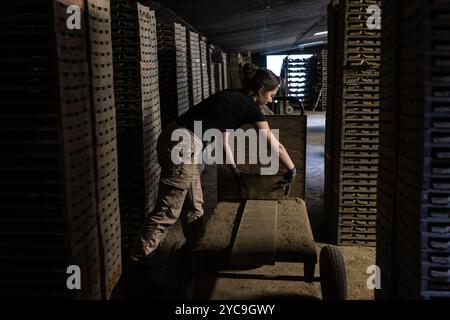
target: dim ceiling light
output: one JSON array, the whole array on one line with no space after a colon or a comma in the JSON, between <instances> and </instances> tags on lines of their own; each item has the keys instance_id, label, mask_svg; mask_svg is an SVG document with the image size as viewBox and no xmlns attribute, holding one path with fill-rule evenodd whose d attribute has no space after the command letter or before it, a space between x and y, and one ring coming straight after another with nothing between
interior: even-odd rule
<instances>
[{"instance_id":1,"label":"dim ceiling light","mask_svg":"<svg viewBox=\"0 0 450 320\"><path fill-rule=\"evenodd\" d=\"M301 44L299 46L300 48L312 46L322 44L325 42L323 41L316 41L318 42L313 42Z\"/></svg>"},{"instance_id":2,"label":"dim ceiling light","mask_svg":"<svg viewBox=\"0 0 450 320\"><path fill-rule=\"evenodd\" d=\"M328 31L321 31L323 32L318 32L314 34L314 36L327 35L328 33Z\"/></svg>"}]
</instances>

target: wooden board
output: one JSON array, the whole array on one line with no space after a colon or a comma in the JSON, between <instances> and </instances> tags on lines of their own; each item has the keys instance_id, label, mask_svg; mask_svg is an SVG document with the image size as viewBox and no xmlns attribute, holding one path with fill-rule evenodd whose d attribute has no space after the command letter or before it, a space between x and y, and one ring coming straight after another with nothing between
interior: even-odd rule
<instances>
[{"instance_id":1,"label":"wooden board","mask_svg":"<svg viewBox=\"0 0 450 320\"><path fill-rule=\"evenodd\" d=\"M277 216L277 230L276 253L277 251L276 261L281 262L304 262L317 263L317 257L316 246L311 228L306 206L306 204L301 198L297 198L290 201L281 201L278 205L280 212Z\"/></svg>"},{"instance_id":2,"label":"wooden board","mask_svg":"<svg viewBox=\"0 0 450 320\"><path fill-rule=\"evenodd\" d=\"M288 198L290 199L277 201L276 245L276 262L317 262L317 255L315 243L309 221L305 202L301 199L297 198ZM237 202L219 202L207 222L205 234L199 241L194 250L199 258L207 264L210 269L215 267L222 269L228 269L225 264L228 263L231 250L235 244L233 232L235 227L241 219L241 204Z\"/></svg>"},{"instance_id":3,"label":"wooden board","mask_svg":"<svg viewBox=\"0 0 450 320\"><path fill-rule=\"evenodd\" d=\"M289 197L293 198L297 197L305 199L306 157L306 130L307 118L303 115L265 115L271 128L279 130L279 137L280 141L285 147L292 159L297 169L297 174L294 181L291 186ZM274 190L270 187L278 180L281 180L282 176L286 173L286 169L280 162L280 168L277 174L273 176L264 176L258 177L254 176L260 174L260 168L269 166L257 164L238 164L238 167L241 172L248 174L245 178L248 178L249 190L249 194L245 195L244 199L279 200L284 199L284 190ZM236 183L230 171L226 165L218 165L218 201L237 201L241 200ZM250 163L249 159L258 161L254 154L249 154L248 147L246 143L246 148L245 159ZM245 130L252 128L249 124L241 128ZM234 154L237 154L237 150L234 150Z\"/></svg>"},{"instance_id":4,"label":"wooden board","mask_svg":"<svg viewBox=\"0 0 450 320\"><path fill-rule=\"evenodd\" d=\"M218 201L233 201L242 199L243 200L283 200L285 197L285 188L278 187L278 183L283 179L283 175L279 174L271 176L264 176L250 172L241 171L241 178L243 183L248 187L244 194L240 194L239 185L232 173L230 169L227 165L218 165L217 167L218 177L220 177L220 183L218 186Z\"/></svg>"},{"instance_id":5,"label":"wooden board","mask_svg":"<svg viewBox=\"0 0 450 320\"><path fill-rule=\"evenodd\" d=\"M259 200L247 200L234 243L229 261L230 265L252 265L275 264L275 258L277 211L277 201Z\"/></svg>"}]
</instances>

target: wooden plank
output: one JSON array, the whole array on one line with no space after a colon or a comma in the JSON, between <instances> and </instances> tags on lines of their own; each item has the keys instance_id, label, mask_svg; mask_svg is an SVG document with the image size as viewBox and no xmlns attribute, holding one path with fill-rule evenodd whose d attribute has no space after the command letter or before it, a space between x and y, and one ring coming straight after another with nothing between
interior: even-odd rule
<instances>
[{"instance_id":1,"label":"wooden plank","mask_svg":"<svg viewBox=\"0 0 450 320\"><path fill-rule=\"evenodd\" d=\"M306 206L305 202L301 198L296 198L289 201L281 201L278 206L280 212L277 216L277 230L276 253L276 261L281 262L310 262L315 264L317 261L317 257L316 246L311 228Z\"/></svg>"},{"instance_id":2,"label":"wooden plank","mask_svg":"<svg viewBox=\"0 0 450 320\"><path fill-rule=\"evenodd\" d=\"M267 264L274 265L276 255L275 251L276 241L277 207L277 201L259 200L247 200L234 243L229 261L230 265L265 265Z\"/></svg>"},{"instance_id":3,"label":"wooden plank","mask_svg":"<svg viewBox=\"0 0 450 320\"><path fill-rule=\"evenodd\" d=\"M291 198L287 200L277 201L276 246L276 262L303 262L312 261L317 262L317 257L316 246L311 229L305 202L298 198ZM235 242L233 232L233 228L240 215L240 203L236 202L219 202L215 207L213 212L208 220L205 233L196 245L195 250L198 256L207 261L208 266L212 268L219 266L226 269L221 263L225 261L229 262L229 253ZM165 238L170 237L170 234Z\"/></svg>"},{"instance_id":4,"label":"wooden plank","mask_svg":"<svg viewBox=\"0 0 450 320\"><path fill-rule=\"evenodd\" d=\"M263 176L256 173L241 171L241 178L243 183L248 187L244 194L240 194L239 190L239 186L230 169L227 165L217 165L217 172L219 184L218 185L218 201L238 201L242 199L245 200L281 200L285 199L285 188L278 187L278 183L283 179L283 174L279 174L271 176Z\"/></svg>"},{"instance_id":5,"label":"wooden plank","mask_svg":"<svg viewBox=\"0 0 450 320\"><path fill-rule=\"evenodd\" d=\"M297 174L294 181L291 186L289 197L293 198L297 197L305 199L306 159L306 141L307 119L305 115L265 115L272 129L278 129L280 142L284 145L295 165L297 170ZM261 167L268 167L268 165L256 164L249 164L248 158L250 157L254 160L259 160L254 158L256 153L250 153L248 149L248 143L246 143L246 164L238 164L238 168L242 173L247 174L244 178L249 185L249 193L243 196L247 200L283 200L284 191L279 189L275 190L268 188L285 174L286 169L280 162L278 174L272 176L264 176L258 177ZM241 201L237 185L230 171L226 165L218 165L218 172L217 176L218 188L218 201ZM245 131L254 127L250 125L246 125L241 128ZM237 154L237 150L234 150L234 154Z\"/></svg>"}]
</instances>

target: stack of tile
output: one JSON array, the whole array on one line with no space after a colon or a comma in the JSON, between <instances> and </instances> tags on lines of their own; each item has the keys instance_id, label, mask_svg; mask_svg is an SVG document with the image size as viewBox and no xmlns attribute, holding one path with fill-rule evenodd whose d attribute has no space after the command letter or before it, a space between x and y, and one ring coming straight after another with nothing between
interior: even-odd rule
<instances>
[{"instance_id":1,"label":"stack of tile","mask_svg":"<svg viewBox=\"0 0 450 320\"><path fill-rule=\"evenodd\" d=\"M313 110L316 102L319 96L320 88L322 83L321 76L321 67L318 62L318 56L314 55L306 61L305 66L305 83L303 95L303 103L306 109Z\"/></svg>"},{"instance_id":2,"label":"stack of tile","mask_svg":"<svg viewBox=\"0 0 450 320\"><path fill-rule=\"evenodd\" d=\"M324 200L325 222L326 228L324 228L327 232L326 236L329 241L336 237L337 227L337 217L332 216L333 190L333 162L334 148L333 141L334 143L335 107L335 90L337 78L336 69L337 37L339 9L338 10L337 0L333 0L328 7L328 45L327 50L328 54L327 73L327 99L326 120L325 143L325 179Z\"/></svg>"},{"instance_id":3,"label":"stack of tile","mask_svg":"<svg viewBox=\"0 0 450 320\"><path fill-rule=\"evenodd\" d=\"M194 106L202 101L202 79L201 60L200 49L199 34L193 31L189 30L187 32L188 44L187 57L188 75L189 95L190 107Z\"/></svg>"},{"instance_id":4,"label":"stack of tile","mask_svg":"<svg viewBox=\"0 0 450 320\"><path fill-rule=\"evenodd\" d=\"M130 0L119 0L114 2L112 9L112 22L114 70L114 88L116 107L118 151L119 179L119 195L122 235L122 254L127 255L131 246L146 215L150 213L154 206L156 201L159 173L159 168L156 151L156 142L161 130L158 79L158 69L156 27L155 13L148 8Z\"/></svg>"},{"instance_id":5,"label":"stack of tile","mask_svg":"<svg viewBox=\"0 0 450 320\"><path fill-rule=\"evenodd\" d=\"M208 53L206 41L206 40L203 36L200 42L201 62L202 87L202 95L203 99L205 99L209 97L210 93L210 84L209 75L208 68L209 70L208 63L208 57L207 59Z\"/></svg>"},{"instance_id":6,"label":"stack of tile","mask_svg":"<svg viewBox=\"0 0 450 320\"><path fill-rule=\"evenodd\" d=\"M43 1L20 1L4 3L0 12L1 38L0 63L2 107L0 111L0 177L0 232L1 236L0 263L0 297L10 299L20 298L59 299L64 298L101 299L101 275L96 203L93 146L91 120L86 26L82 19L81 29L69 30L66 25L68 5L63 1ZM82 275L81 290L68 290L66 283L68 277L67 268L72 265L79 266ZM74 0L70 3L83 8L83 1Z\"/></svg>"},{"instance_id":7,"label":"stack of tile","mask_svg":"<svg viewBox=\"0 0 450 320\"><path fill-rule=\"evenodd\" d=\"M380 171L378 195L379 199L379 214L377 228L377 263L381 269L382 289L376 294L376 299L450 299L450 150L449 146L450 138L450 42L450 0L416 2L402 1L383 3L382 17L383 39L381 86Z\"/></svg>"},{"instance_id":8,"label":"stack of tile","mask_svg":"<svg viewBox=\"0 0 450 320\"><path fill-rule=\"evenodd\" d=\"M219 62L215 64L215 75L214 73L215 78L216 92L218 92L222 91L224 87L223 84L223 67L221 62Z\"/></svg>"},{"instance_id":9,"label":"stack of tile","mask_svg":"<svg viewBox=\"0 0 450 320\"><path fill-rule=\"evenodd\" d=\"M305 74L306 70L305 65L306 63L306 59L293 59L286 57L284 63L285 73L287 77L287 90L288 96L297 98L303 100L305 92L305 81L306 79Z\"/></svg>"},{"instance_id":10,"label":"stack of tile","mask_svg":"<svg viewBox=\"0 0 450 320\"><path fill-rule=\"evenodd\" d=\"M188 78L186 28L180 24L176 23L157 22L157 29L158 51L159 73L160 101L161 107L161 119L163 128L169 123L184 113L189 109L189 95Z\"/></svg>"},{"instance_id":11,"label":"stack of tile","mask_svg":"<svg viewBox=\"0 0 450 320\"><path fill-rule=\"evenodd\" d=\"M223 55L222 71L223 85L223 89L225 90L229 88L228 77L228 54L224 53L222 53Z\"/></svg>"},{"instance_id":12,"label":"stack of tile","mask_svg":"<svg viewBox=\"0 0 450 320\"><path fill-rule=\"evenodd\" d=\"M96 189L98 218L100 233L100 249L102 265L104 276L104 290L106 298L109 298L115 285L118 281L122 271L121 258L121 232L119 206L116 121L116 112L114 94L113 71L110 4L108 0L87 0L88 20L90 44L90 55L91 83L94 135L94 150L96 162Z\"/></svg>"},{"instance_id":13,"label":"stack of tile","mask_svg":"<svg viewBox=\"0 0 450 320\"><path fill-rule=\"evenodd\" d=\"M398 134L398 158L396 220L396 266L399 271L397 291L399 299L422 298L426 299L443 298L450 298L450 123L450 18L450 0L433 0L424 2L401 1L399 18L401 27L400 32L401 38L399 52L401 62L398 82L400 105L400 114Z\"/></svg>"},{"instance_id":14,"label":"stack of tile","mask_svg":"<svg viewBox=\"0 0 450 320\"><path fill-rule=\"evenodd\" d=\"M366 26L368 18L367 9L369 5L379 5L379 1L373 0L347 0L339 3L339 11L335 41L329 46L336 46L336 80L334 104L327 109L334 108L333 112L334 124L332 148L332 168L333 172L332 183L332 201L330 214L333 216L328 220L333 222L331 233L337 243L343 245L357 245L376 246L376 232L375 228L377 211L376 205L377 195L378 161L378 153L379 89L380 43L380 30L371 30ZM325 189L330 190L330 186Z\"/></svg>"},{"instance_id":15,"label":"stack of tile","mask_svg":"<svg viewBox=\"0 0 450 320\"><path fill-rule=\"evenodd\" d=\"M216 92L216 88L215 65L213 57L214 52L214 48L212 44L209 44L207 48L207 59L208 73L210 81L210 93L211 95L215 93Z\"/></svg>"},{"instance_id":16,"label":"stack of tile","mask_svg":"<svg viewBox=\"0 0 450 320\"><path fill-rule=\"evenodd\" d=\"M229 81L230 87L234 89L238 89L242 88L241 74L240 70L243 63L242 55L239 53L230 53L229 56Z\"/></svg>"},{"instance_id":17,"label":"stack of tile","mask_svg":"<svg viewBox=\"0 0 450 320\"><path fill-rule=\"evenodd\" d=\"M382 37L381 41L382 47L380 74L380 134L379 157L379 171L377 191L377 251L376 264L381 268L381 290L376 290L375 299L394 299L396 295L395 282L397 277L395 263L396 238L394 213L396 204L397 156L398 143L397 139L399 116L398 112L399 98L398 75L399 67L399 38L398 1L382 1L382 16Z\"/></svg>"},{"instance_id":18,"label":"stack of tile","mask_svg":"<svg viewBox=\"0 0 450 320\"><path fill-rule=\"evenodd\" d=\"M324 49L321 53L321 57L322 77L322 83L321 85L322 93L321 97L322 111L326 110L327 101L328 97L327 90L328 84L327 86L328 76L328 50Z\"/></svg>"}]
</instances>

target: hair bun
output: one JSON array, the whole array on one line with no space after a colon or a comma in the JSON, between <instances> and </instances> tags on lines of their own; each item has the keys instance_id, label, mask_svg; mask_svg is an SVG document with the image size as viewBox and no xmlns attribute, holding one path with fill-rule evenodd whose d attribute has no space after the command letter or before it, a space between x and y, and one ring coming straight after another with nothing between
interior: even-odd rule
<instances>
[{"instance_id":1,"label":"hair bun","mask_svg":"<svg viewBox=\"0 0 450 320\"><path fill-rule=\"evenodd\" d=\"M258 66L252 63L245 63L242 68L242 73L244 82L251 80L256 73L258 69Z\"/></svg>"}]
</instances>

